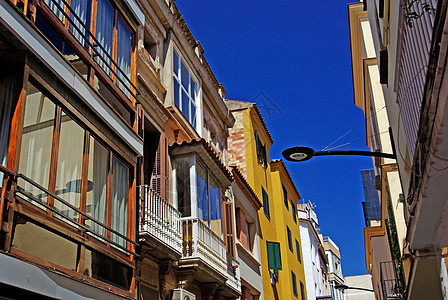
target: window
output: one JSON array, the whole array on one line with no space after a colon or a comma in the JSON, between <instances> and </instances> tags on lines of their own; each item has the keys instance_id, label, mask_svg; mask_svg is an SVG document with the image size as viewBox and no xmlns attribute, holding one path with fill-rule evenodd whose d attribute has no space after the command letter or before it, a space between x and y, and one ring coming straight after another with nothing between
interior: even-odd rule
<instances>
[{"instance_id":1,"label":"window","mask_svg":"<svg viewBox=\"0 0 448 300\"><path fill-rule=\"evenodd\" d=\"M267 249L268 265L268 269L271 270L277 271L282 269L281 255L280 248L280 243L267 241Z\"/></svg>"},{"instance_id":2,"label":"window","mask_svg":"<svg viewBox=\"0 0 448 300\"><path fill-rule=\"evenodd\" d=\"M296 206L292 200L291 201L291 207L292 217L295 223L297 223L297 215Z\"/></svg>"},{"instance_id":3,"label":"window","mask_svg":"<svg viewBox=\"0 0 448 300\"><path fill-rule=\"evenodd\" d=\"M14 237L11 247L39 259L47 261L60 267L75 271L117 286L129 291L132 274L132 263L123 264L105 254L115 252L114 257L124 252L132 252L128 238L129 226L135 226L128 204L133 200L130 191L133 172L131 162L127 163L120 158L91 132L85 128L41 89L33 80L27 84L19 162L19 173L24 175L18 178L18 198L23 206L34 205L36 218L26 218L18 211L14 219ZM37 222L39 214L48 221L45 225ZM81 232L81 228L85 233L84 237L79 236L73 232ZM55 256L55 246L61 254ZM47 190L56 196L48 197ZM30 244L30 240L42 242ZM38 183L42 188L35 185L30 181Z\"/></svg>"},{"instance_id":4,"label":"window","mask_svg":"<svg viewBox=\"0 0 448 300\"><path fill-rule=\"evenodd\" d=\"M293 289L293 293L296 298L298 298L298 291L297 287L296 276L294 272L292 271L291 270L292 285Z\"/></svg>"},{"instance_id":5,"label":"window","mask_svg":"<svg viewBox=\"0 0 448 300\"><path fill-rule=\"evenodd\" d=\"M205 165L194 156L178 158L175 161L176 188L177 198L177 207L183 218L196 215L200 220L216 234L221 237L223 233L222 220L222 207L221 186L212 173ZM192 189L191 182L196 182L196 186L192 188L196 189L196 199L193 198L191 191ZM194 165L195 173L190 172ZM192 207L192 203L197 203L196 207Z\"/></svg>"},{"instance_id":6,"label":"window","mask_svg":"<svg viewBox=\"0 0 448 300\"><path fill-rule=\"evenodd\" d=\"M241 208L236 208L236 213L237 217L236 219L237 235L238 239L245 249L251 251L253 250L254 237L255 231L255 227L254 229L255 224L253 220L248 220L248 217Z\"/></svg>"},{"instance_id":7,"label":"window","mask_svg":"<svg viewBox=\"0 0 448 300\"><path fill-rule=\"evenodd\" d=\"M282 187L283 193L284 203L285 207L289 210L288 199L287 191L284 185L282 183Z\"/></svg>"},{"instance_id":8,"label":"window","mask_svg":"<svg viewBox=\"0 0 448 300\"><path fill-rule=\"evenodd\" d=\"M300 281L301 298L301 300L305 300L306 299L305 296L305 289L304 285L302 281Z\"/></svg>"},{"instance_id":9,"label":"window","mask_svg":"<svg viewBox=\"0 0 448 300\"><path fill-rule=\"evenodd\" d=\"M131 94L131 68L132 34L115 8L108 0L71 0L69 4L64 4L65 1L59 0L44 0L44 2L80 44L88 50L90 45L94 51L93 57L98 64L122 91L129 98ZM64 52L66 48L75 54L72 48L64 41L61 51ZM96 15L91 18L92 7ZM39 19L35 23L44 24ZM67 56L68 59L72 61L73 57ZM68 17L63 16L65 11ZM65 54L71 54L73 53L62 53Z\"/></svg>"},{"instance_id":10,"label":"window","mask_svg":"<svg viewBox=\"0 0 448 300\"><path fill-rule=\"evenodd\" d=\"M114 233L106 233L104 226L108 226L127 237L128 229L128 212L130 177L130 168L126 165L87 131L76 122L60 107L53 102L33 84L28 83L19 167L19 172L38 183L61 198L64 202L54 199L48 199L42 191L30 184L24 184L24 188L41 202L53 207L60 213L68 217L72 222L61 216L57 217L76 227L77 222L83 223L102 236L109 234L112 241L126 248L126 240ZM80 217L78 212L69 206L77 208L99 221L99 224ZM88 158L88 164L83 169L83 157ZM85 203L81 203L81 195L85 195ZM57 158L57 164L52 165L52 161ZM83 185L88 187L84 190L80 190ZM112 177L108 183L108 176Z\"/></svg>"},{"instance_id":11,"label":"window","mask_svg":"<svg viewBox=\"0 0 448 300\"><path fill-rule=\"evenodd\" d=\"M262 193L263 203L263 207L264 213L269 220L270 220L269 200L269 198L267 193L263 187L262 188Z\"/></svg>"},{"instance_id":12,"label":"window","mask_svg":"<svg viewBox=\"0 0 448 300\"><path fill-rule=\"evenodd\" d=\"M178 55L174 51L173 56L173 66L174 88L174 101L177 107L181 110L184 115L188 120L193 127L196 128L197 122L197 99L199 91L199 84L193 80L190 73L187 69L182 61Z\"/></svg>"},{"instance_id":13,"label":"window","mask_svg":"<svg viewBox=\"0 0 448 300\"><path fill-rule=\"evenodd\" d=\"M287 225L288 244L289 248L291 251L292 253L293 251L293 249L292 234L290 229Z\"/></svg>"},{"instance_id":14,"label":"window","mask_svg":"<svg viewBox=\"0 0 448 300\"><path fill-rule=\"evenodd\" d=\"M301 258L300 249L300 245L298 241L297 242L297 238L295 241L296 245L296 251L297 259L299 262L300 264L301 262Z\"/></svg>"},{"instance_id":15,"label":"window","mask_svg":"<svg viewBox=\"0 0 448 300\"><path fill-rule=\"evenodd\" d=\"M255 133L255 139L256 143L257 157L260 164L262 164L263 168L266 169L267 167L268 160L267 157L267 153L266 144L262 144L262 143L256 130Z\"/></svg>"}]
</instances>

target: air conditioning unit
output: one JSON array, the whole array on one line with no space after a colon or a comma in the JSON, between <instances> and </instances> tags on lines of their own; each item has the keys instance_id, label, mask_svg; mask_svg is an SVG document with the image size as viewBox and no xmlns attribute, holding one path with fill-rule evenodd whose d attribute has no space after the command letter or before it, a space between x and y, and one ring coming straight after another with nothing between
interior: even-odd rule
<instances>
[{"instance_id":1,"label":"air conditioning unit","mask_svg":"<svg viewBox=\"0 0 448 300\"><path fill-rule=\"evenodd\" d=\"M196 300L196 296L192 293L184 289L175 289L173 290L172 291L172 300Z\"/></svg>"}]
</instances>

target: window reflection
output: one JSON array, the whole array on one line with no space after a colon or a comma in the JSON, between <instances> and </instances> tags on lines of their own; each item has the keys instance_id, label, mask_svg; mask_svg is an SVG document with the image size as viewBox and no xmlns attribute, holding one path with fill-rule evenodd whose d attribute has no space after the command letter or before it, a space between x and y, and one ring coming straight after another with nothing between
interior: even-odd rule
<instances>
[{"instance_id":1,"label":"window reflection","mask_svg":"<svg viewBox=\"0 0 448 300\"><path fill-rule=\"evenodd\" d=\"M48 188L54 125L55 119L55 105L29 82L27 89L26 106L24 116L24 120L19 168L19 172L25 175L44 187ZM41 192L33 186L26 184L25 188L35 196L42 197Z\"/></svg>"},{"instance_id":2,"label":"window reflection","mask_svg":"<svg viewBox=\"0 0 448 300\"><path fill-rule=\"evenodd\" d=\"M57 173L55 185L55 194L57 195L77 208L80 206L81 181L82 173L82 166L84 143L84 130L75 122L63 112L61 119L61 123L59 147L57 169ZM54 207L72 219L77 220L79 213L58 201L55 201Z\"/></svg>"},{"instance_id":3,"label":"window reflection","mask_svg":"<svg viewBox=\"0 0 448 300\"><path fill-rule=\"evenodd\" d=\"M190 176L190 164L189 159L180 159L176 161L176 179L177 189L178 209L182 216L182 217L186 217L191 216L191 209Z\"/></svg>"},{"instance_id":4,"label":"window reflection","mask_svg":"<svg viewBox=\"0 0 448 300\"><path fill-rule=\"evenodd\" d=\"M88 180L92 188L88 190L86 200L86 213L102 223L105 223L107 191L107 180L109 160L109 151L95 139L92 136L90 139L88 173ZM86 225L90 226L95 232L101 235L104 235L104 228L96 223L87 220Z\"/></svg>"},{"instance_id":5,"label":"window reflection","mask_svg":"<svg viewBox=\"0 0 448 300\"><path fill-rule=\"evenodd\" d=\"M112 182L112 209L111 228L117 231L123 235L127 236L128 207L129 187L129 168L120 161L115 157L113 157L112 168L113 177ZM112 233L111 237L113 241L114 241L123 246L126 246L126 240L125 240L117 235Z\"/></svg>"}]
</instances>

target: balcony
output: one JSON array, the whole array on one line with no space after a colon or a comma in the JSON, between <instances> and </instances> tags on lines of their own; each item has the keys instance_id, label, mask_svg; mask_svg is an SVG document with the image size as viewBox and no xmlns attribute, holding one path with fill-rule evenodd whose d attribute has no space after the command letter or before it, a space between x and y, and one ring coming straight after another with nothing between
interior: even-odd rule
<instances>
[{"instance_id":1,"label":"balcony","mask_svg":"<svg viewBox=\"0 0 448 300\"><path fill-rule=\"evenodd\" d=\"M212 268L222 276L227 277L227 271L226 248L224 241L219 237L199 219L195 218L182 219L183 245L183 252L182 259L198 259L202 261Z\"/></svg>"},{"instance_id":2,"label":"balcony","mask_svg":"<svg viewBox=\"0 0 448 300\"><path fill-rule=\"evenodd\" d=\"M164 246L174 254L174 258L180 258L182 250L181 216L179 212L157 193L147 185L143 185L139 187L140 203L140 223L139 227L140 233L140 238L151 244L155 242L155 246ZM171 254L164 251L160 251L166 254ZM150 236L149 240L146 236Z\"/></svg>"},{"instance_id":3,"label":"balcony","mask_svg":"<svg viewBox=\"0 0 448 300\"><path fill-rule=\"evenodd\" d=\"M387 261L385 262L380 262L380 278L383 297L384 300L389 299L403 299L403 289L401 272L400 267L398 261Z\"/></svg>"}]
</instances>

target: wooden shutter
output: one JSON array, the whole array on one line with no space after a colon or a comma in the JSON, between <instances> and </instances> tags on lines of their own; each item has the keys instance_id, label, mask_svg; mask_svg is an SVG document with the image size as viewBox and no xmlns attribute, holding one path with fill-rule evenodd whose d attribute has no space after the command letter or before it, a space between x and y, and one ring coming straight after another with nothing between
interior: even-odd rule
<instances>
[{"instance_id":1,"label":"wooden shutter","mask_svg":"<svg viewBox=\"0 0 448 300\"><path fill-rule=\"evenodd\" d=\"M153 169L151 176L150 187L160 195L165 198L166 166L166 138L164 134L160 134L160 139L155 156Z\"/></svg>"},{"instance_id":2,"label":"wooden shutter","mask_svg":"<svg viewBox=\"0 0 448 300\"><path fill-rule=\"evenodd\" d=\"M225 222L224 227L224 236L226 243L226 250L229 255L234 258L235 258L235 253L234 249L235 245L235 241L233 223L233 207L232 202L223 202L224 208L224 214L225 214L224 218Z\"/></svg>"},{"instance_id":3,"label":"wooden shutter","mask_svg":"<svg viewBox=\"0 0 448 300\"><path fill-rule=\"evenodd\" d=\"M268 269L273 270L282 270L282 266L280 248L280 243L276 242L271 242L267 241L267 247L268 265Z\"/></svg>"}]
</instances>

